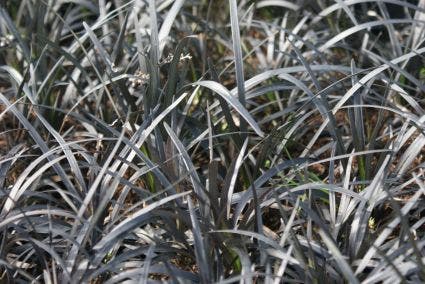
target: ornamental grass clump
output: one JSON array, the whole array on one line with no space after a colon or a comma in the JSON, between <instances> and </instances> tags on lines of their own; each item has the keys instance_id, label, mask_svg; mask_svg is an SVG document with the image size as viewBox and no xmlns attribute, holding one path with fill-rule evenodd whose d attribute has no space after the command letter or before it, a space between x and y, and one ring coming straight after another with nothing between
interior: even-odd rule
<instances>
[{"instance_id":1,"label":"ornamental grass clump","mask_svg":"<svg viewBox=\"0 0 425 284\"><path fill-rule=\"evenodd\" d=\"M213 1L165 0L61 1L27 0L0 2L0 283L339 283L420 283L425 281L425 205L424 200L425 92L425 1L382 0L294 1Z\"/></svg>"}]
</instances>

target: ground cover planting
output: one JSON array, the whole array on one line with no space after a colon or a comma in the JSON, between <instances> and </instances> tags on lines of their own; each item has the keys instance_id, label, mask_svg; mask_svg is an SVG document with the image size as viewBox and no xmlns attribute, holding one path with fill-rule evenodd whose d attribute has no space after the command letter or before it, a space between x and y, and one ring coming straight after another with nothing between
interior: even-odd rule
<instances>
[{"instance_id":1,"label":"ground cover planting","mask_svg":"<svg viewBox=\"0 0 425 284\"><path fill-rule=\"evenodd\" d=\"M70 1L24 0L0 2L0 283L421 283L425 281L425 204L424 199L425 91L425 1L393 0L293 0L225 0L78 0Z\"/></svg>"}]
</instances>

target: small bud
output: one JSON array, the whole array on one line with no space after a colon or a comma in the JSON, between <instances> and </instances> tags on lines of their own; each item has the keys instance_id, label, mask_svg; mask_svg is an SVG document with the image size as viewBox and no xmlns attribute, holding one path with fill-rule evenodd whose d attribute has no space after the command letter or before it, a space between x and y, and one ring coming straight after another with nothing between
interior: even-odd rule
<instances>
[{"instance_id":1,"label":"small bud","mask_svg":"<svg viewBox=\"0 0 425 284\"><path fill-rule=\"evenodd\" d=\"M133 88L136 88L142 85L147 84L150 78L150 75L146 73L144 73L140 70L137 70L134 75L135 77L130 78L129 80Z\"/></svg>"}]
</instances>

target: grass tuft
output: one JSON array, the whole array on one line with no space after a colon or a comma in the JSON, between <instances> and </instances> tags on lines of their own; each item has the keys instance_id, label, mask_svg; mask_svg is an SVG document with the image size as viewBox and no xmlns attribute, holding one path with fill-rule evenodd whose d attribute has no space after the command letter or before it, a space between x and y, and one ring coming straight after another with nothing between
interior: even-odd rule
<instances>
[{"instance_id":1,"label":"grass tuft","mask_svg":"<svg viewBox=\"0 0 425 284\"><path fill-rule=\"evenodd\" d=\"M425 90L425 0L412 0L210 1L159 0L139 1L63 1L28 0L22 1L0 1L0 283L294 283L425 283L425 182L425 102L423 98Z\"/></svg>"}]
</instances>

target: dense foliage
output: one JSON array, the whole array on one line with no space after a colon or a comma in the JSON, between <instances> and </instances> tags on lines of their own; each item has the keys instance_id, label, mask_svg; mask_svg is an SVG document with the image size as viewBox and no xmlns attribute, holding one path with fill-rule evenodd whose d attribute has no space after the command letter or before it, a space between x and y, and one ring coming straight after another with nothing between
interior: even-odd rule
<instances>
[{"instance_id":1,"label":"dense foliage","mask_svg":"<svg viewBox=\"0 0 425 284\"><path fill-rule=\"evenodd\" d=\"M425 89L425 1L391 0L261 0L257 1L177 0L76 0L72 1L24 0L0 2L0 283L154 283L164 281L180 283L416 283L425 282L425 205L424 201Z\"/></svg>"}]
</instances>

